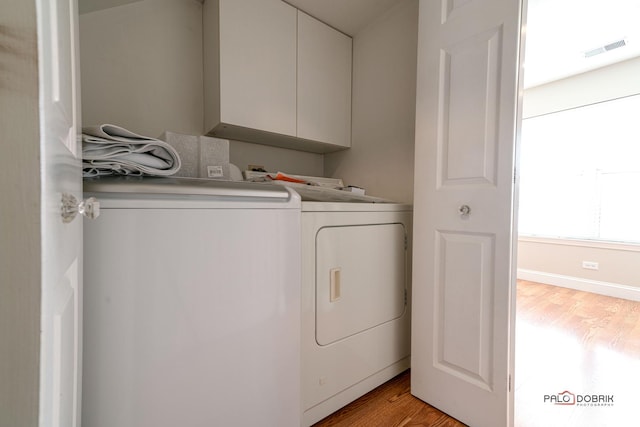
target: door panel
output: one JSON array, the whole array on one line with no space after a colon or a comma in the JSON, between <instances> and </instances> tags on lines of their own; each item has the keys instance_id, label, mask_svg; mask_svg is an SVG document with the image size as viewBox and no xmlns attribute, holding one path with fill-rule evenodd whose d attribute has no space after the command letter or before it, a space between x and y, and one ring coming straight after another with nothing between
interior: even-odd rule
<instances>
[{"instance_id":1,"label":"door panel","mask_svg":"<svg viewBox=\"0 0 640 427\"><path fill-rule=\"evenodd\" d=\"M439 175L442 185L484 184L495 185L496 177L496 146L499 75L498 68L500 61L501 28L495 28L441 50L440 65L440 88L441 118L438 123Z\"/></svg>"},{"instance_id":2,"label":"door panel","mask_svg":"<svg viewBox=\"0 0 640 427\"><path fill-rule=\"evenodd\" d=\"M435 305L436 351L435 365L440 369L491 392L493 358L492 339L493 321L492 317L493 301L492 297L494 236L487 234L477 234L442 232L436 232L436 273ZM464 334L458 334L461 330L469 332ZM464 269L460 265L460 261L464 261Z\"/></svg>"},{"instance_id":3,"label":"door panel","mask_svg":"<svg viewBox=\"0 0 640 427\"><path fill-rule=\"evenodd\" d=\"M78 393L77 382L79 373L77 368L78 358L78 325L79 317L78 284L79 275L77 259L69 268L54 293L54 298L52 316L52 355L53 381L52 385L53 393L52 418L53 426L77 426L76 419Z\"/></svg>"},{"instance_id":4,"label":"door panel","mask_svg":"<svg viewBox=\"0 0 640 427\"><path fill-rule=\"evenodd\" d=\"M510 388L514 318L510 314L515 294L512 290L514 239L513 235L514 159L518 104L521 2L510 0L420 0L417 101L416 110L416 163L422 165L415 171L412 336L412 394L473 427L498 427L512 425L513 392Z\"/></svg>"}]
</instances>

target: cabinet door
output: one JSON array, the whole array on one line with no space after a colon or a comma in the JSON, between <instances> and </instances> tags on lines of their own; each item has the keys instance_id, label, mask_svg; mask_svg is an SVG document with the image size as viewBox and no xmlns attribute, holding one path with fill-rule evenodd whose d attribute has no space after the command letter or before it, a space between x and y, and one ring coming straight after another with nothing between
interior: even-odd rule
<instances>
[{"instance_id":1,"label":"cabinet door","mask_svg":"<svg viewBox=\"0 0 640 427\"><path fill-rule=\"evenodd\" d=\"M298 108L297 125L297 137L349 147L351 139L351 94L352 62L352 39L308 15L298 10L298 48L297 97Z\"/></svg>"},{"instance_id":2,"label":"cabinet door","mask_svg":"<svg viewBox=\"0 0 640 427\"><path fill-rule=\"evenodd\" d=\"M221 122L249 128L287 135L296 136L296 9L279 0L219 0L220 96L220 116Z\"/></svg>"}]
</instances>

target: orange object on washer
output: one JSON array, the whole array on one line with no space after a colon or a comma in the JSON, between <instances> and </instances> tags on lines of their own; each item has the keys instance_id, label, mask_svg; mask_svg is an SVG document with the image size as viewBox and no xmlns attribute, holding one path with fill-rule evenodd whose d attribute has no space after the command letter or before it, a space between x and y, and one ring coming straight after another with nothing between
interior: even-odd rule
<instances>
[{"instance_id":1,"label":"orange object on washer","mask_svg":"<svg viewBox=\"0 0 640 427\"><path fill-rule=\"evenodd\" d=\"M288 176L280 172L279 171L275 177L274 177L270 175L266 175L273 180L278 180L296 183L306 184L308 182L307 181L291 177Z\"/></svg>"}]
</instances>

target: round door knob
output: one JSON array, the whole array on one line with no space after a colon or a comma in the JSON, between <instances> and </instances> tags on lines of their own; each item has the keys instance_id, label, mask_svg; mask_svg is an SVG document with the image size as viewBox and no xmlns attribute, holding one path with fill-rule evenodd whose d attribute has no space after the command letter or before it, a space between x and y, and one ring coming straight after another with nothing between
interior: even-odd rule
<instances>
[{"instance_id":1,"label":"round door knob","mask_svg":"<svg viewBox=\"0 0 640 427\"><path fill-rule=\"evenodd\" d=\"M458 212L463 216L467 216L470 214L471 210L471 208L467 205L463 205L459 207Z\"/></svg>"},{"instance_id":2,"label":"round door knob","mask_svg":"<svg viewBox=\"0 0 640 427\"><path fill-rule=\"evenodd\" d=\"M95 197L91 197L79 202L77 198L71 194L65 193L62 194L61 209L61 214L63 223L69 223L79 214L80 214L90 219L96 219L100 214L100 203Z\"/></svg>"}]
</instances>

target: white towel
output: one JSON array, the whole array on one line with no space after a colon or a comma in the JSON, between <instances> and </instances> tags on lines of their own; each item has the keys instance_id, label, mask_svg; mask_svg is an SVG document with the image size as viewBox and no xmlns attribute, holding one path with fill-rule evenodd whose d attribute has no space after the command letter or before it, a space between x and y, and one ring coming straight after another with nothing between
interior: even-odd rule
<instances>
[{"instance_id":1,"label":"white towel","mask_svg":"<svg viewBox=\"0 0 640 427\"><path fill-rule=\"evenodd\" d=\"M109 124L104 125L83 127L83 176L88 177L117 174L122 175L158 175L162 176L173 175L180 169L181 163L179 156L176 150L164 141L136 134L121 127Z\"/></svg>"}]
</instances>

